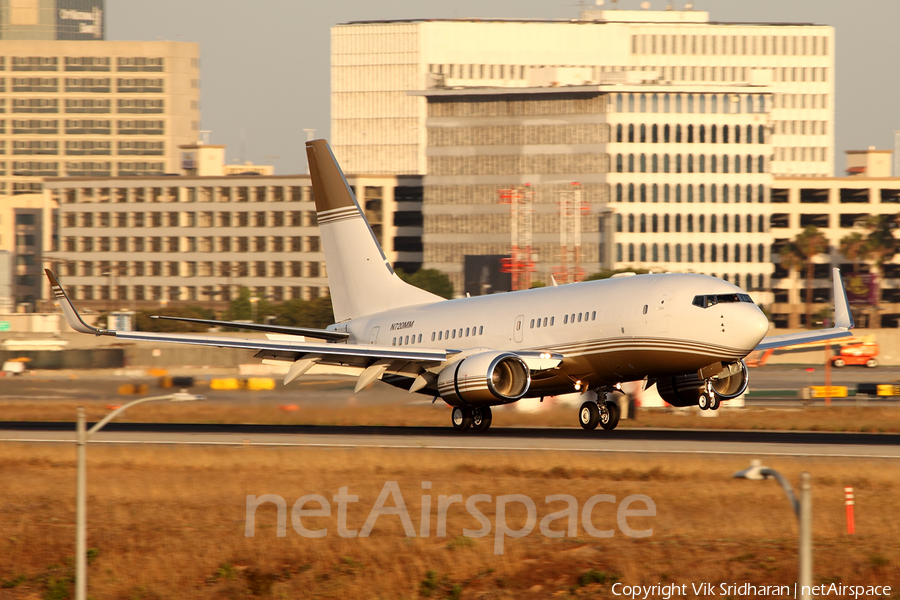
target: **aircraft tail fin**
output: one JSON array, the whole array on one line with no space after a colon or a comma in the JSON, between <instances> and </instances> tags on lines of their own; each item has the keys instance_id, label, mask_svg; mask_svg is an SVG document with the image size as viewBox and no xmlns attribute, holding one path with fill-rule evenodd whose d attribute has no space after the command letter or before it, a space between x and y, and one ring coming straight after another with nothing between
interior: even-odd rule
<instances>
[{"instance_id":1,"label":"aircraft tail fin","mask_svg":"<svg viewBox=\"0 0 900 600\"><path fill-rule=\"evenodd\" d=\"M440 297L403 282L396 274L384 254L326 140L314 140L306 143L307 154L315 199L317 215L335 318L338 322L394 308L441 301Z\"/></svg>"}]
</instances>

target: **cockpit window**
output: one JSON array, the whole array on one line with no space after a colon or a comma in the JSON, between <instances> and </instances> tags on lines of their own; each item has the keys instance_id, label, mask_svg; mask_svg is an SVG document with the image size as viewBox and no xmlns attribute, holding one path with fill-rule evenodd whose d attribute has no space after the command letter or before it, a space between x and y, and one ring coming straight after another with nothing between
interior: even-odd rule
<instances>
[{"instance_id":1,"label":"cockpit window","mask_svg":"<svg viewBox=\"0 0 900 600\"><path fill-rule=\"evenodd\" d=\"M733 294L720 294L698 295L693 298L692 305L704 308L708 308L716 305L720 303L735 303L739 302L754 303L749 295L735 293Z\"/></svg>"}]
</instances>

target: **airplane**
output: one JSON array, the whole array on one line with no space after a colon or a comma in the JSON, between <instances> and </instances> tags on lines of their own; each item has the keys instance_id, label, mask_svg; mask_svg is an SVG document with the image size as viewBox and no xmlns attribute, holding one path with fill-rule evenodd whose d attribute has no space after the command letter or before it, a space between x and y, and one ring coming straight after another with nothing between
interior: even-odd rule
<instances>
[{"instance_id":1,"label":"airplane","mask_svg":"<svg viewBox=\"0 0 900 600\"><path fill-rule=\"evenodd\" d=\"M457 431L486 431L492 424L492 408L523 399L594 390L597 398L583 402L578 413L581 428L613 430L621 414L609 395L625 382L644 380L647 388L655 383L660 396L671 406L717 410L722 402L742 395L750 382L744 358L752 351L851 336L853 321L838 269L833 269L834 326L823 330L768 337L769 321L745 291L730 283L707 275L676 273L635 275L627 272L603 280L448 300L404 282L397 276L382 250L326 140L308 141L306 147L335 320L326 330L162 316L156 318L192 322L265 332L269 340L187 334L105 330L85 324L52 271L45 271L68 324L78 332L132 341L168 342L255 351L255 357L290 365L283 383L287 385L317 365L353 366L359 374L354 391L358 392L378 379L408 391L438 397L451 407L451 423Z\"/></svg>"}]
</instances>

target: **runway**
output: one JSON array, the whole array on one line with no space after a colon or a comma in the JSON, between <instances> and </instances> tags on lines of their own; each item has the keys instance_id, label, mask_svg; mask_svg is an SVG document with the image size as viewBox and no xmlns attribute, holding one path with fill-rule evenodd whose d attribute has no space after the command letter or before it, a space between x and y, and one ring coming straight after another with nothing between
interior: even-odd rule
<instances>
[{"instance_id":1,"label":"runway","mask_svg":"<svg viewBox=\"0 0 900 600\"><path fill-rule=\"evenodd\" d=\"M686 430L630 428L609 432L600 430L589 432L573 428L534 429L530 428L495 428L486 433L458 433L449 428L405 427L255 425L112 423L91 438L91 443L153 445L260 446L287 447L430 449L455 451L537 451L662 454L784 456L862 458L900 458L900 434L754 431L740 430ZM0 422L0 442L47 443L74 443L74 423L34 422Z\"/></svg>"}]
</instances>

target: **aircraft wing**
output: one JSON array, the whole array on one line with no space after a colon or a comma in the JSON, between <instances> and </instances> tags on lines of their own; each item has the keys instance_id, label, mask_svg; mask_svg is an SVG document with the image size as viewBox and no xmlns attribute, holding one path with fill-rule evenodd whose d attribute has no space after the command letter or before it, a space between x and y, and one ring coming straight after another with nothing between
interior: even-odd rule
<instances>
[{"instance_id":1,"label":"aircraft wing","mask_svg":"<svg viewBox=\"0 0 900 600\"><path fill-rule=\"evenodd\" d=\"M853 336L851 330L854 326L847 297L840 276L839 268L833 268L834 322L834 326L827 329L766 337L758 345L754 350L764 350L815 342L819 342Z\"/></svg>"},{"instance_id":2,"label":"aircraft wing","mask_svg":"<svg viewBox=\"0 0 900 600\"><path fill-rule=\"evenodd\" d=\"M312 337L329 341L345 341L350 337L348 333L328 330L264 324L234 322L226 321L170 316L151 316L152 319L178 321L239 329L243 329L280 334Z\"/></svg>"},{"instance_id":3,"label":"aircraft wing","mask_svg":"<svg viewBox=\"0 0 900 600\"><path fill-rule=\"evenodd\" d=\"M162 333L129 331L120 331L99 329L86 324L77 311L53 273L48 269L46 273L50 281L51 289L61 308L67 323L78 332L102 336L111 336L121 340L160 342L253 350L257 351L255 357L275 360L296 361L306 358L322 364L345 365L365 367L373 361L415 361L439 363L445 361L459 350L430 349L405 346L399 347L307 342L299 340L268 340L210 336L199 334Z\"/></svg>"}]
</instances>

